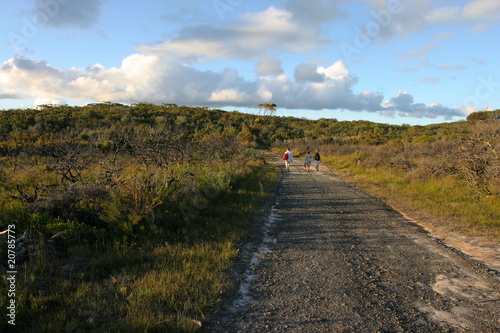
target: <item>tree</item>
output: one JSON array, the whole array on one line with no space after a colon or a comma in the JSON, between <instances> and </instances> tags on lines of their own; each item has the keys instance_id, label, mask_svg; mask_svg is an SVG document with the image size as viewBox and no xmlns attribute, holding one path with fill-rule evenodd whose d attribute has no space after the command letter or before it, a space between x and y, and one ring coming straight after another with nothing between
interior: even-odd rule
<instances>
[{"instance_id":1,"label":"tree","mask_svg":"<svg viewBox=\"0 0 500 333\"><path fill-rule=\"evenodd\" d=\"M262 110L263 110L264 115L274 116L272 115L274 115L276 111L277 105L273 103L262 103L264 104L259 104L258 107Z\"/></svg>"}]
</instances>

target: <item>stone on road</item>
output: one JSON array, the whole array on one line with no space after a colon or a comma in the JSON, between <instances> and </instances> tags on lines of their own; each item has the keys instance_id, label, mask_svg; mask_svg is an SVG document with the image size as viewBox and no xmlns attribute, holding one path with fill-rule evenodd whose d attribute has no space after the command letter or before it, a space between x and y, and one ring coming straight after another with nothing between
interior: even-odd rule
<instances>
[{"instance_id":1,"label":"stone on road","mask_svg":"<svg viewBox=\"0 0 500 333\"><path fill-rule=\"evenodd\" d=\"M235 266L236 283L239 289L223 302L219 313L203 330L210 332L500 332L500 281L498 272L444 244L381 202L328 173L315 171L307 172L301 166L293 165L290 172L284 172L271 206L256 217L260 230L243 251Z\"/></svg>"}]
</instances>

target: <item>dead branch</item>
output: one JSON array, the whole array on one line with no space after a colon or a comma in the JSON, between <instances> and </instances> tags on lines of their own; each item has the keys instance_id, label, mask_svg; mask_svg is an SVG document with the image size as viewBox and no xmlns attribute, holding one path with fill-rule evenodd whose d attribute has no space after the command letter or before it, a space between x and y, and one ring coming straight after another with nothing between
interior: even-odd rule
<instances>
[{"instance_id":1,"label":"dead branch","mask_svg":"<svg viewBox=\"0 0 500 333\"><path fill-rule=\"evenodd\" d=\"M195 176L194 174L190 172L186 172L178 179L174 178L176 177L171 177L167 179L166 183L166 187L168 187L174 182L180 182L184 177L189 176L193 177Z\"/></svg>"}]
</instances>

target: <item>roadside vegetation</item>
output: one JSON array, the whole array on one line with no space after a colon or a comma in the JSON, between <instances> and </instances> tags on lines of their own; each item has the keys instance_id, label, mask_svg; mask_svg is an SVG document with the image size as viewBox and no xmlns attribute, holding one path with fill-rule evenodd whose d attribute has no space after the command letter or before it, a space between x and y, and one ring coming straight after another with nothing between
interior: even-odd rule
<instances>
[{"instance_id":1,"label":"roadside vegetation","mask_svg":"<svg viewBox=\"0 0 500 333\"><path fill-rule=\"evenodd\" d=\"M402 126L403 131L394 131L391 126L373 124L372 129L358 135L337 137L327 144L318 141L298 140L288 143L300 151L304 151L313 147L319 147L324 156L323 161L331 165L337 170L347 175L359 186L379 197L388 199L428 213L441 219L448 229L472 236L486 236L498 241L500 236L500 111L474 113L464 122L425 126Z\"/></svg>"},{"instance_id":2,"label":"roadside vegetation","mask_svg":"<svg viewBox=\"0 0 500 333\"><path fill-rule=\"evenodd\" d=\"M279 169L264 162L256 148L279 150L289 147L296 152L319 149L324 160L376 187L381 194L391 193L433 213L452 217L467 231L498 237L500 226L500 159L500 111L474 114L465 122L426 126L397 126L360 121L340 122L334 119L311 120L267 115L253 115L171 105L99 103L82 107L45 106L35 110L0 110L0 232L13 226L16 239L16 327L0 320L1 331L72 332L196 332L222 294L231 288L227 273L233 259L248 234L252 213L260 208L280 174ZM0 279L0 303L4 309L9 301L7 273ZM9 271L6 245L0 248L3 273Z\"/></svg>"},{"instance_id":3,"label":"roadside vegetation","mask_svg":"<svg viewBox=\"0 0 500 333\"><path fill-rule=\"evenodd\" d=\"M157 106L143 104L127 107L117 104L105 103L82 108L48 107L38 110L13 110L0 112L0 232L13 225L18 243L16 249L16 296L8 297L9 283L7 276L7 247L2 245L2 274L0 301L4 310L11 299L16 301L15 327L8 323L5 315L1 321L1 331L72 332L88 331L105 332L195 332L222 293L231 287L226 274L239 246L247 236L252 213L260 208L279 174L279 170L263 163L238 137L239 132L226 123L227 113L169 105Z\"/></svg>"}]
</instances>

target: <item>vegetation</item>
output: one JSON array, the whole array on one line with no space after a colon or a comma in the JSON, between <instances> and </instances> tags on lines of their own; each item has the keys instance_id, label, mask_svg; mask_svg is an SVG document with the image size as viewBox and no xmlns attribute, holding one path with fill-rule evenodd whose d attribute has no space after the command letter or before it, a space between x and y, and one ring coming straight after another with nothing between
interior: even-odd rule
<instances>
[{"instance_id":1,"label":"vegetation","mask_svg":"<svg viewBox=\"0 0 500 333\"><path fill-rule=\"evenodd\" d=\"M21 237L26 230L29 239L28 254L17 258L16 300L17 304L16 326L12 327L4 318L1 322L2 330L56 332L89 330L107 332L135 332L196 331L201 321L223 292L230 287L226 274L239 245L247 235L252 212L260 207L280 171L255 158L254 151L243 144L237 120L229 120L230 115L243 123L244 115L166 105L160 106L141 104L128 107L118 104L105 103L79 108L47 106L38 110L10 110L1 113L0 148L0 232L15 224L16 237ZM2 274L0 301L4 306L9 300L7 274ZM1 247L3 265L7 248Z\"/></svg>"},{"instance_id":2,"label":"vegetation","mask_svg":"<svg viewBox=\"0 0 500 333\"><path fill-rule=\"evenodd\" d=\"M273 103L262 103L264 104L259 104L258 106L262 111L262 109L264 110L264 114L269 115L274 115L276 111L277 105Z\"/></svg>"},{"instance_id":3,"label":"vegetation","mask_svg":"<svg viewBox=\"0 0 500 333\"><path fill-rule=\"evenodd\" d=\"M386 125L373 124L372 130L363 130L360 135L337 137L329 144L316 140L295 140L285 145L292 145L303 152L310 147L318 147L327 157L324 161L331 163L337 170L348 173L358 184L379 197L391 199L442 218L450 229L474 236L489 236L498 241L500 237L500 145L500 111L474 113L464 122L426 126L402 126L396 129ZM280 149L285 146L279 143Z\"/></svg>"},{"instance_id":4,"label":"vegetation","mask_svg":"<svg viewBox=\"0 0 500 333\"><path fill-rule=\"evenodd\" d=\"M0 232L15 224L16 239L26 235L20 243L26 251L18 254L16 284L16 327L1 320L1 330L49 332L82 331L121 332L194 332L223 292L231 287L226 275L239 246L247 236L252 213L259 208L279 174L279 169L262 162L255 148L282 149L289 145L295 152L319 148L325 157L330 155L335 166L404 197L411 198L430 211L464 220L478 230L488 228L490 234L498 235L500 210L499 116L500 111L474 114L465 122L425 126L396 126L363 121L341 122L334 119L311 120L265 115L253 115L171 105L99 103L82 107L50 106L27 110L8 110L0 112ZM2 274L0 285L0 304L9 303L7 274ZM7 247L1 247L2 269L6 273ZM261 105L271 113L276 104Z\"/></svg>"}]
</instances>

